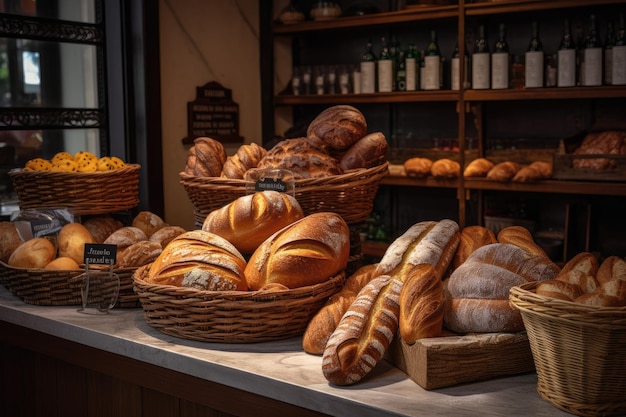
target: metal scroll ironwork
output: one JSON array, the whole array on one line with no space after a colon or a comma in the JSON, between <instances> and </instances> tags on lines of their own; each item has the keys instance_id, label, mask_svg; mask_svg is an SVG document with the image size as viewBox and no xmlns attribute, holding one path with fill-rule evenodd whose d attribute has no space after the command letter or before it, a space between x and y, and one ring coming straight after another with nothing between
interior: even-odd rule
<instances>
[{"instance_id":1,"label":"metal scroll ironwork","mask_svg":"<svg viewBox=\"0 0 626 417\"><path fill-rule=\"evenodd\" d=\"M103 127L105 122L105 114L101 110L95 109L61 109L39 108L8 108L4 109L0 109L0 130L48 129L99 128Z\"/></svg>"},{"instance_id":2,"label":"metal scroll ironwork","mask_svg":"<svg viewBox=\"0 0 626 417\"><path fill-rule=\"evenodd\" d=\"M100 25L47 19L34 17L28 17L0 14L0 36L7 37L12 37L61 42L73 42L89 44L98 44L102 43L104 39L104 35Z\"/></svg>"}]
</instances>

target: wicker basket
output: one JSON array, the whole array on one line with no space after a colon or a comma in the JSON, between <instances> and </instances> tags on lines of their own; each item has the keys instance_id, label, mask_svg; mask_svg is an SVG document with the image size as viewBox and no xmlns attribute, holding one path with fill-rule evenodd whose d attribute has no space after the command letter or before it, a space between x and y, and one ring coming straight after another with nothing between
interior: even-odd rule
<instances>
[{"instance_id":1,"label":"wicker basket","mask_svg":"<svg viewBox=\"0 0 626 417\"><path fill-rule=\"evenodd\" d=\"M123 168L112 171L80 172L52 172L13 170L9 172L11 178L18 197L18 204L22 209L31 208L67 208L72 210L75 215L111 213L135 208L139 203L139 182L140 164L128 164Z\"/></svg>"},{"instance_id":2,"label":"wicker basket","mask_svg":"<svg viewBox=\"0 0 626 417\"><path fill-rule=\"evenodd\" d=\"M349 224L355 224L366 220L369 216L373 207L373 203L380 181L388 172L388 162L372 168L355 170L339 175L322 178L300 179L295 180L295 196L306 215L318 212L334 212L338 214ZM195 223L202 224L209 212L222 207L247 193L245 179L230 179L218 177L199 177L180 172L180 181L194 206Z\"/></svg>"},{"instance_id":3,"label":"wicker basket","mask_svg":"<svg viewBox=\"0 0 626 417\"><path fill-rule=\"evenodd\" d=\"M78 306L82 304L80 285L73 279L84 272L84 270L53 270L20 268L12 267L0 261L0 283L22 300L28 304L46 306ZM133 289L133 274L136 268L120 268L114 270L120 280L119 294L115 307L126 308L135 308L140 307L139 300Z\"/></svg>"},{"instance_id":4,"label":"wicker basket","mask_svg":"<svg viewBox=\"0 0 626 417\"><path fill-rule=\"evenodd\" d=\"M533 292L537 284L536 282L512 288L510 292L510 304L520 310L528 335L538 378L537 390L542 397L560 409L581 416L605 416L622 415L626 413L626 307L616 308L599 308L551 298L538 295Z\"/></svg>"},{"instance_id":5,"label":"wicker basket","mask_svg":"<svg viewBox=\"0 0 626 417\"><path fill-rule=\"evenodd\" d=\"M227 343L251 343L277 340L302 335L309 321L325 303L330 296L339 291L346 275L342 273L321 284L284 291L271 291L267 292L255 291L203 291L191 288L147 283L145 279L149 269L148 265L139 268L135 273L134 280L135 289L144 310L144 316L149 325L166 334L186 339L208 342Z\"/></svg>"}]
</instances>

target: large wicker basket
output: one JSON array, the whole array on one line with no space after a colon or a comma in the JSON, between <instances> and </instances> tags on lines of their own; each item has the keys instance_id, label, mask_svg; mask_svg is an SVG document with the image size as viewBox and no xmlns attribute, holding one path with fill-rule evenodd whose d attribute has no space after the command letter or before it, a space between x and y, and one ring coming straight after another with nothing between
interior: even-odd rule
<instances>
[{"instance_id":1,"label":"large wicker basket","mask_svg":"<svg viewBox=\"0 0 626 417\"><path fill-rule=\"evenodd\" d=\"M145 281L149 269L148 265L139 268L134 275L135 290L143 307L145 318L148 324L163 333L181 338L206 342L229 343L251 343L285 339L303 334L309 321L325 303L330 296L339 291L346 275L342 273L323 283L311 286L282 291L203 291L186 287L152 284Z\"/></svg>"},{"instance_id":2,"label":"large wicker basket","mask_svg":"<svg viewBox=\"0 0 626 417\"><path fill-rule=\"evenodd\" d=\"M533 292L538 283L534 282L510 289L510 304L520 310L528 335L538 378L537 390L542 397L560 409L581 416L609 416L626 414L626 307L616 308L603 308L588 306L538 295Z\"/></svg>"},{"instance_id":3,"label":"large wicker basket","mask_svg":"<svg viewBox=\"0 0 626 417\"><path fill-rule=\"evenodd\" d=\"M52 172L13 170L9 172L17 194L19 207L23 209L30 208L70 208L75 215L111 213L131 209L137 206L139 202L139 184L140 164L128 164L121 169L110 171L82 172Z\"/></svg>"},{"instance_id":4,"label":"large wicker basket","mask_svg":"<svg viewBox=\"0 0 626 417\"><path fill-rule=\"evenodd\" d=\"M20 268L12 267L0 261L0 283L22 300L28 304L46 306L78 306L82 304L80 285L74 278L82 274L85 270L53 270ZM133 289L133 274L136 268L119 268L112 271L117 274L120 280L119 294L115 307L126 308L136 308L140 306L138 298Z\"/></svg>"},{"instance_id":5,"label":"large wicker basket","mask_svg":"<svg viewBox=\"0 0 626 417\"><path fill-rule=\"evenodd\" d=\"M388 162L369 169L359 169L347 172L343 174L321 178L299 179L295 180L295 196L306 215L318 212L334 212L342 216L346 223L353 224L365 221L369 216L373 207L373 203L380 181L388 172ZM247 193L246 181L242 179L232 179L217 177L199 177L180 172L180 181L194 206L194 214L196 223L203 224L207 214L214 210L222 207Z\"/></svg>"}]
</instances>

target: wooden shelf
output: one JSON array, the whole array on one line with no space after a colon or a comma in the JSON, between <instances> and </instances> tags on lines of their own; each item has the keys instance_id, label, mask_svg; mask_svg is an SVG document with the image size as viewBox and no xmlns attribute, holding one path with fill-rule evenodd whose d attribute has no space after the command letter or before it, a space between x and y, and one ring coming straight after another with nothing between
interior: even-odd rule
<instances>
[{"instance_id":1,"label":"wooden shelf","mask_svg":"<svg viewBox=\"0 0 626 417\"><path fill-rule=\"evenodd\" d=\"M389 175L384 177L383 177L380 184L383 185L399 186L422 187L449 188L457 189L460 185L460 179L441 179L430 176L425 178L418 178L406 176L393 176Z\"/></svg>"},{"instance_id":2,"label":"wooden shelf","mask_svg":"<svg viewBox=\"0 0 626 417\"><path fill-rule=\"evenodd\" d=\"M274 99L276 105L292 105L315 104L340 104L351 103L355 104L364 103L407 103L414 102L455 101L459 100L459 92L450 90L436 90L432 91L422 91L400 92L384 93L362 94L343 94L305 95L278 95Z\"/></svg>"},{"instance_id":3,"label":"wooden shelf","mask_svg":"<svg viewBox=\"0 0 626 417\"><path fill-rule=\"evenodd\" d=\"M550 10L567 8L586 7L590 6L589 0L555 0L551 1L539 0L494 0L492 1L484 1L473 3L465 4L465 13L469 16L476 16L494 14L499 14L523 12ZM623 0L596 0L593 5L595 6L615 4L624 4Z\"/></svg>"},{"instance_id":4,"label":"wooden shelf","mask_svg":"<svg viewBox=\"0 0 626 417\"><path fill-rule=\"evenodd\" d=\"M464 99L467 101L497 101L520 100L574 99L622 98L626 98L626 86L599 86L597 87L574 87L552 88L514 89L490 90L468 90L464 91Z\"/></svg>"},{"instance_id":5,"label":"wooden shelf","mask_svg":"<svg viewBox=\"0 0 626 417\"><path fill-rule=\"evenodd\" d=\"M573 194L580 195L601 195L626 196L626 182L604 182L547 180L534 183L513 183L515 182L502 183L489 180L482 178L469 178L464 180L464 185L465 189L476 190L485 190L508 191L545 193Z\"/></svg>"}]
</instances>

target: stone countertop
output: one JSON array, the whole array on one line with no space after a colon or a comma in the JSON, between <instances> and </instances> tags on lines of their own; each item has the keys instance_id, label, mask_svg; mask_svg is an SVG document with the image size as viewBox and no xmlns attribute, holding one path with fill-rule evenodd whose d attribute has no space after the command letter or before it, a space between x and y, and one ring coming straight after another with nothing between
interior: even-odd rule
<instances>
[{"instance_id":1,"label":"stone countertop","mask_svg":"<svg viewBox=\"0 0 626 417\"><path fill-rule=\"evenodd\" d=\"M168 369L335 416L455 416L571 416L542 399L536 391L536 374L531 373L428 391L423 389L395 367L385 361L380 362L367 378L350 387L337 387L328 383L321 370L321 357L307 354L301 349L301 337L278 341L248 344L206 343L182 339L164 334L148 325L141 309L115 309L106 315L89 315L77 311L76 307L37 306L26 304L3 287L0 287L0 320Z\"/></svg>"}]
</instances>

